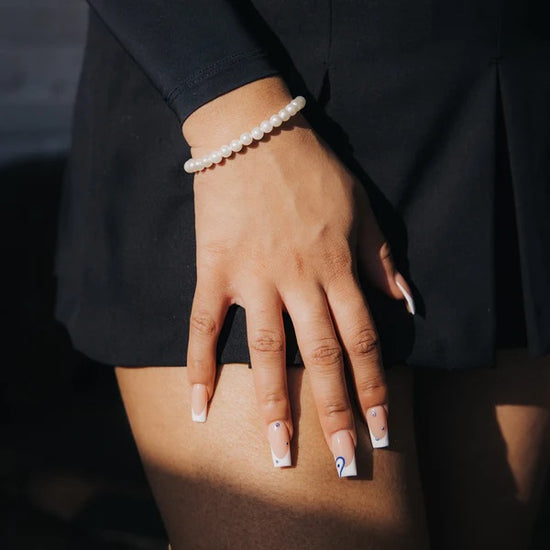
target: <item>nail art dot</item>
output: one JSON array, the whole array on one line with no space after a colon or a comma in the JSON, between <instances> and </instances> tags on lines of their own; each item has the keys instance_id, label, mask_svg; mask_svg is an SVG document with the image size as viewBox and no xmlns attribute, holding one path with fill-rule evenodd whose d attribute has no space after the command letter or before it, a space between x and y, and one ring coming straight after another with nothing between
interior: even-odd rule
<instances>
[{"instance_id":1,"label":"nail art dot","mask_svg":"<svg viewBox=\"0 0 550 550\"><path fill-rule=\"evenodd\" d=\"M280 425L280 423L278 422L276 422L275 427L279 427Z\"/></svg>"},{"instance_id":2,"label":"nail art dot","mask_svg":"<svg viewBox=\"0 0 550 550\"><path fill-rule=\"evenodd\" d=\"M274 461L277 463L279 463L279 460L277 459Z\"/></svg>"},{"instance_id":3,"label":"nail art dot","mask_svg":"<svg viewBox=\"0 0 550 550\"><path fill-rule=\"evenodd\" d=\"M381 430L385 430L385 427L383 426L382 425Z\"/></svg>"},{"instance_id":4,"label":"nail art dot","mask_svg":"<svg viewBox=\"0 0 550 550\"><path fill-rule=\"evenodd\" d=\"M289 442L284 443L288 446L289 444Z\"/></svg>"},{"instance_id":5,"label":"nail art dot","mask_svg":"<svg viewBox=\"0 0 550 550\"><path fill-rule=\"evenodd\" d=\"M374 411L371 411L371 416L375 417L377 416L376 411L372 410Z\"/></svg>"}]
</instances>

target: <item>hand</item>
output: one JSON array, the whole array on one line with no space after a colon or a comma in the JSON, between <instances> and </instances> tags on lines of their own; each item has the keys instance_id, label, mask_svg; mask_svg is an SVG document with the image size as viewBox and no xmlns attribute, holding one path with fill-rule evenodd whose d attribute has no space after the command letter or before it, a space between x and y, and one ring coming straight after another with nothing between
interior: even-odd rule
<instances>
[{"instance_id":1,"label":"hand","mask_svg":"<svg viewBox=\"0 0 550 550\"><path fill-rule=\"evenodd\" d=\"M325 440L334 455L339 476L355 475L354 455L357 438L345 377L344 362L348 360L361 409L367 421L374 447L388 445L388 396L376 330L358 281L356 261L360 261L371 281L397 300L411 294L403 278L395 270L388 246L376 222L364 189L299 113L262 141L227 160L195 174L194 184L197 261L197 282L191 313L187 363L194 413L201 413L212 396L216 371L216 345L229 305L238 304L245 309L249 349L258 403L265 423L265 433L270 442L275 466L290 465L290 443L293 427L287 390L283 310L291 316L304 365L308 369ZM201 156L252 127L293 99L278 76L253 82L215 100L192 114L182 127L194 157ZM241 113L235 122L234 113Z\"/></svg>"}]
</instances>

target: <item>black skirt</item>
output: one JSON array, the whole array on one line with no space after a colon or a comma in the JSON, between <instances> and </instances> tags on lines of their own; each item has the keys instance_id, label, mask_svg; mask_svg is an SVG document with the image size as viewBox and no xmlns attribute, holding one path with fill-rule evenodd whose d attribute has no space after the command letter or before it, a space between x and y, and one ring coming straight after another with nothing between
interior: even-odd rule
<instances>
[{"instance_id":1,"label":"black skirt","mask_svg":"<svg viewBox=\"0 0 550 550\"><path fill-rule=\"evenodd\" d=\"M414 318L408 315L402 302L389 299L361 280L380 335L385 366L400 362L446 369L483 367L493 364L497 347L528 346L532 354L550 353L550 39L546 4L534 2L466 1L324 2L308 14L312 2L285 4L285 10L266 0L254 2L272 39L285 54L280 58L283 75L292 93L307 97L304 115L366 187L381 227L392 246L397 266L411 284L418 311ZM72 150L66 176L59 231L57 263L57 318L68 327L74 346L95 360L114 365L185 365L190 314L196 278L192 176L183 171L183 161L190 156L177 117L137 63L96 14L91 11L85 55L75 109ZM231 306L218 345L218 363L249 362L244 309ZM285 314L288 365L302 365L290 318Z\"/></svg>"}]
</instances>

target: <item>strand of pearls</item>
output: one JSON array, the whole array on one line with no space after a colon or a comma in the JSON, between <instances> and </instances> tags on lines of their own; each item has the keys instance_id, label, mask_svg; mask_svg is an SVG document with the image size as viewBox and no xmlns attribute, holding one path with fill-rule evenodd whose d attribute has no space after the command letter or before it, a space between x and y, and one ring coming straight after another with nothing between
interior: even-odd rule
<instances>
[{"instance_id":1,"label":"strand of pearls","mask_svg":"<svg viewBox=\"0 0 550 550\"><path fill-rule=\"evenodd\" d=\"M305 106L307 100L302 96L296 96L293 100L277 113L273 114L270 118L265 120L248 132L243 133L238 139L232 140L229 144L223 145L218 149L209 154L199 158L189 158L184 165L184 170L188 173L193 173L209 167L214 164L218 164L224 159L228 158L234 153L238 153L244 147L249 145L254 141L260 140L275 128L281 126L283 122L287 121Z\"/></svg>"}]
</instances>

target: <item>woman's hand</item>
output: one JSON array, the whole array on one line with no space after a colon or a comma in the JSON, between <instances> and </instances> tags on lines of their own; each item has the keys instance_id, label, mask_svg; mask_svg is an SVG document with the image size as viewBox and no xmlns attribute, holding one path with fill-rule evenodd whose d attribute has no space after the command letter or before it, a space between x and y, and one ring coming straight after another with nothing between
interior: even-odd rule
<instances>
[{"instance_id":1,"label":"woman's hand","mask_svg":"<svg viewBox=\"0 0 550 550\"><path fill-rule=\"evenodd\" d=\"M344 358L349 362L358 399L368 424L374 447L389 445L387 421L388 397L376 330L358 282L356 260L360 262L373 283L398 300L411 293L402 277L395 271L387 245L377 225L363 188L299 113L266 138L229 159L195 174L194 185L197 256L197 281L191 314L187 362L188 376L192 386L193 419L205 421L207 401L212 397L216 372L216 344L229 306L236 303L245 309L249 349L258 403L265 423L265 433L271 444L274 466L290 465L290 444L293 428L287 389L283 311L287 311L293 323L300 351L310 377L326 442L334 455L339 476L355 475L356 430L345 379ZM194 157L202 156L253 127L292 99L282 80L275 76L250 83L199 108L182 126Z\"/></svg>"}]
</instances>

